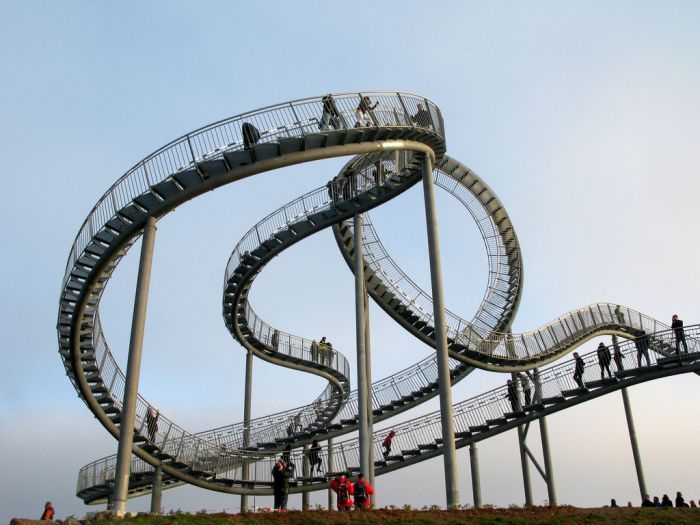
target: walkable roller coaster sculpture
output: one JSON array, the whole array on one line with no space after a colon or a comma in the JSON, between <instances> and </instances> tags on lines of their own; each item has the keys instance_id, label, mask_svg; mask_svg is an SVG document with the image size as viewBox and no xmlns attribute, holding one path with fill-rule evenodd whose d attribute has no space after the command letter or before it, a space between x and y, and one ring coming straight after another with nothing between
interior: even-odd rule
<instances>
[{"instance_id":1,"label":"walkable roller coaster sculpture","mask_svg":"<svg viewBox=\"0 0 700 525\"><path fill-rule=\"evenodd\" d=\"M514 229L501 201L473 171L447 155L442 114L434 102L413 94L390 92L356 92L304 99L257 110L214 123L169 143L134 166L103 195L82 225L70 253L62 286L58 319L59 352L71 382L94 415L119 442L119 453L87 465L79 474L77 495L87 503L110 502L118 512L125 510L126 498L184 483L243 496L272 494L271 468L276 456L289 444L291 461L304 466L290 491L303 493L328 488L329 475L363 471L379 475L443 454L448 506L457 505L455 450L565 408L623 387L659 377L700 370L697 326L685 328L691 352L674 358L674 333L664 324L629 308L607 303L594 304L568 313L529 333L509 333L520 300L523 282L522 256ZM256 224L236 246L226 266L222 304L224 321L232 336L248 351L248 367L254 357L326 378L328 385L313 403L251 420L248 394L245 421L201 433L188 433L138 395L139 367L156 221L181 204L213 189L263 172L295 164L339 156L353 156L333 180L278 209ZM309 340L268 325L253 309L247 298L254 279L274 256L304 238L331 226L340 250L356 277L356 298L359 389L351 392L349 363L340 352L319 353ZM433 184L455 196L478 224L490 262L488 284L482 303L470 321L444 308L434 208ZM423 181L431 265L432 295L422 290L398 266L384 248L366 212ZM99 319L100 298L116 266L138 238L143 235L127 373L121 371L109 349ZM367 294L407 331L437 350L432 356L372 384L365 315ZM620 344L624 368L612 380L588 381L588 389L578 389L571 383L569 363L540 369L594 337L607 334L629 340ZM476 368L500 372L534 371L535 394L530 403L511 406L502 387L452 406L449 386L465 377ZM440 411L396 425L395 454L382 458L379 441L387 431L372 432L373 425L439 395ZM315 439L329 441L322 454L326 475L311 475L301 449ZM650 335L651 364L643 368L635 364L636 350L632 340L644 331ZM360 437L333 443L334 438L359 430Z\"/></svg>"}]
</instances>

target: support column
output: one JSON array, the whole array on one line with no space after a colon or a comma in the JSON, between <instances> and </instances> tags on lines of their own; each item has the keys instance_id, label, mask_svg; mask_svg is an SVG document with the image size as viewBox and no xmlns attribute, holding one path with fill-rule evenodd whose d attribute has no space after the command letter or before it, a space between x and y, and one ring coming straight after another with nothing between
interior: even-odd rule
<instances>
[{"instance_id":1,"label":"support column","mask_svg":"<svg viewBox=\"0 0 700 525\"><path fill-rule=\"evenodd\" d=\"M246 356L246 368L244 398L243 447L245 448L250 446L250 429L252 402L253 356L252 350L248 349ZM249 479L249 462L244 458L242 466L241 476L244 481ZM240 501L241 507L241 512L249 512L249 502L248 495L241 495Z\"/></svg>"},{"instance_id":2,"label":"support column","mask_svg":"<svg viewBox=\"0 0 700 525\"><path fill-rule=\"evenodd\" d=\"M478 459L478 452L476 442L472 442L469 449L470 455L470 465L472 482L473 500L474 508L480 508L482 504L481 496L480 477Z\"/></svg>"},{"instance_id":3,"label":"support column","mask_svg":"<svg viewBox=\"0 0 700 525\"><path fill-rule=\"evenodd\" d=\"M113 495L108 495L107 498L106 507L106 511L113 511L114 509Z\"/></svg>"},{"instance_id":4,"label":"support column","mask_svg":"<svg viewBox=\"0 0 700 525\"><path fill-rule=\"evenodd\" d=\"M326 470L327 476L334 471L333 443L333 438L329 438L327 442L327 466ZM329 487L328 492L328 510L330 511L334 510L335 506L335 494Z\"/></svg>"},{"instance_id":5,"label":"support column","mask_svg":"<svg viewBox=\"0 0 700 525\"><path fill-rule=\"evenodd\" d=\"M304 478L308 478L311 476L310 471L310 465L308 455L309 444L305 444L303 447L302 466L302 471ZM308 511L310 508L310 492L302 492L302 511Z\"/></svg>"},{"instance_id":6,"label":"support column","mask_svg":"<svg viewBox=\"0 0 700 525\"><path fill-rule=\"evenodd\" d=\"M552 464L551 455L546 417L539 417L539 423L540 435L546 478L549 506L558 506L555 483ZM534 369L535 394L538 401L542 400L542 390L540 377L538 369Z\"/></svg>"},{"instance_id":7,"label":"support column","mask_svg":"<svg viewBox=\"0 0 700 525\"><path fill-rule=\"evenodd\" d=\"M356 326L357 361L358 389L358 416L360 472L369 473L369 450L371 443L368 428L368 402L369 392L367 380L367 366L365 338L365 320L366 316L364 294L364 270L362 252L362 215L357 213L354 217L354 262L355 284Z\"/></svg>"},{"instance_id":8,"label":"support column","mask_svg":"<svg viewBox=\"0 0 700 525\"><path fill-rule=\"evenodd\" d=\"M155 217L149 217L143 230L142 243L136 289L130 339L126 378L121 417L114 492L114 509L119 516L125 514L128 491L132 452L139 378L146 316L156 230L156 221Z\"/></svg>"},{"instance_id":9,"label":"support column","mask_svg":"<svg viewBox=\"0 0 700 525\"><path fill-rule=\"evenodd\" d=\"M630 403L628 395L627 388L622 388L621 391L625 412L634 460L641 498L643 499L647 492L642 463L636 436L636 432Z\"/></svg>"},{"instance_id":10,"label":"support column","mask_svg":"<svg viewBox=\"0 0 700 525\"><path fill-rule=\"evenodd\" d=\"M371 363L370 324L368 297L365 284L364 298L365 304L365 336L366 368L366 378L368 386L368 422L369 448L369 471L365 475L370 485L374 488L375 478L375 466L373 420L372 376L371 369ZM374 508L375 502L375 495L370 495L370 502L371 508Z\"/></svg>"},{"instance_id":11,"label":"support column","mask_svg":"<svg viewBox=\"0 0 700 525\"><path fill-rule=\"evenodd\" d=\"M162 469L159 465L155 470L153 476L152 488L151 501L150 513L155 514L159 514L161 510L162 492Z\"/></svg>"},{"instance_id":12,"label":"support column","mask_svg":"<svg viewBox=\"0 0 700 525\"><path fill-rule=\"evenodd\" d=\"M424 155L421 164L424 194L432 293L433 299L434 321L437 361L442 434L443 440L443 452L446 499L448 509L455 508L459 503L459 494L457 473L456 450L454 438L454 424L452 406L451 386L443 288L438 228L435 205L432 162L429 156Z\"/></svg>"},{"instance_id":13,"label":"support column","mask_svg":"<svg viewBox=\"0 0 700 525\"><path fill-rule=\"evenodd\" d=\"M525 499L525 506L533 506L529 461L527 455L526 434L525 429L523 425L519 425L517 429L521 466ZM518 389L519 381L515 373L511 373L511 379L518 393L516 403L516 408L521 409L520 395Z\"/></svg>"}]
</instances>

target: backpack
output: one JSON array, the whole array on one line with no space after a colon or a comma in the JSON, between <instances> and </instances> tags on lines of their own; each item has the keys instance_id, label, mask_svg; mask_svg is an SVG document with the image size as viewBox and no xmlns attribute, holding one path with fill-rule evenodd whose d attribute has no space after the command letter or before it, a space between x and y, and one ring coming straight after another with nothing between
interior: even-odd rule
<instances>
[{"instance_id":1,"label":"backpack","mask_svg":"<svg viewBox=\"0 0 700 525\"><path fill-rule=\"evenodd\" d=\"M354 496L355 494L355 504L360 505L364 504L367 499L367 492L365 482L358 482L360 483L355 483L354 487L355 491Z\"/></svg>"},{"instance_id":2,"label":"backpack","mask_svg":"<svg viewBox=\"0 0 700 525\"><path fill-rule=\"evenodd\" d=\"M341 482L338 487L338 504L343 505L347 503L349 499L349 490L346 482Z\"/></svg>"}]
</instances>

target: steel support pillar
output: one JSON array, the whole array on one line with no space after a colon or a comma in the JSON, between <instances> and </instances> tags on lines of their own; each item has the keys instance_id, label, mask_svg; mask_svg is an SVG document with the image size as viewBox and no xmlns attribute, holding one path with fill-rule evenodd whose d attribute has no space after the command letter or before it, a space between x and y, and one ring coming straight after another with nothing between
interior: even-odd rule
<instances>
[{"instance_id":1,"label":"steel support pillar","mask_svg":"<svg viewBox=\"0 0 700 525\"><path fill-rule=\"evenodd\" d=\"M551 456L551 452L546 417L539 417L540 438L542 447L543 458L545 471L549 505L552 506L558 506ZM534 373L535 393L538 403L542 398L542 390L539 370L535 368Z\"/></svg>"},{"instance_id":2,"label":"steel support pillar","mask_svg":"<svg viewBox=\"0 0 700 525\"><path fill-rule=\"evenodd\" d=\"M523 425L518 425L517 430L522 474L525 499L525 505L529 507L533 505L529 462L527 454L526 431ZM520 381L515 373L511 373L511 379L517 394L515 406L516 410L521 410L522 405L520 400L520 396L518 388ZM512 340L509 336L506 346L511 349L512 354L515 354L512 343Z\"/></svg>"},{"instance_id":3,"label":"steel support pillar","mask_svg":"<svg viewBox=\"0 0 700 525\"><path fill-rule=\"evenodd\" d=\"M139 379L148 297L156 231L156 221L155 217L149 217L144 226L131 329L126 376L121 417L114 492L114 509L119 517L125 514L126 509L132 453Z\"/></svg>"},{"instance_id":4,"label":"steel support pillar","mask_svg":"<svg viewBox=\"0 0 700 525\"><path fill-rule=\"evenodd\" d=\"M628 395L627 388L622 388L621 391L628 428L636 472L641 498L643 499L647 492L642 463L638 445L632 411Z\"/></svg>"},{"instance_id":5,"label":"steel support pillar","mask_svg":"<svg viewBox=\"0 0 700 525\"><path fill-rule=\"evenodd\" d=\"M159 514L161 510L162 494L162 469L159 465L155 470L153 476L152 489L151 500L150 513L155 514Z\"/></svg>"},{"instance_id":6,"label":"steel support pillar","mask_svg":"<svg viewBox=\"0 0 700 525\"><path fill-rule=\"evenodd\" d=\"M481 495L480 479L477 444L474 442L471 443L469 449L471 477L472 481L473 503L474 508L480 508L482 504Z\"/></svg>"},{"instance_id":7,"label":"steel support pillar","mask_svg":"<svg viewBox=\"0 0 700 525\"><path fill-rule=\"evenodd\" d=\"M303 448L302 471L304 478L308 479L311 476L310 471L310 464L308 454L309 445L305 444ZM302 492L302 511L308 511L310 508L310 492Z\"/></svg>"},{"instance_id":8,"label":"steel support pillar","mask_svg":"<svg viewBox=\"0 0 700 525\"><path fill-rule=\"evenodd\" d=\"M371 352L370 329L369 302L365 283L364 297L365 305L365 336L366 368L366 378L368 386L368 418L369 452L369 468L368 472L364 473L369 484L374 488L375 478L375 465L373 421L373 398L372 393ZM375 496L371 494L370 499L371 508L374 508L375 500Z\"/></svg>"},{"instance_id":9,"label":"steel support pillar","mask_svg":"<svg viewBox=\"0 0 700 525\"><path fill-rule=\"evenodd\" d=\"M360 472L369 473L369 450L371 446L371 438L368 427L369 386L367 380L367 361L365 331L366 314L365 309L365 302L364 269L362 253L362 215L357 213L354 217L354 262L355 284L356 326L357 361L358 391L358 416Z\"/></svg>"},{"instance_id":10,"label":"steel support pillar","mask_svg":"<svg viewBox=\"0 0 700 525\"><path fill-rule=\"evenodd\" d=\"M252 391L253 369L253 354L251 349L248 349L246 356L246 368L244 398L243 447L250 447L250 427L252 407ZM241 508L241 512L249 512L249 500L248 495L241 495L240 502ZM249 462L245 459L243 460L241 476L244 481L249 479Z\"/></svg>"},{"instance_id":11,"label":"steel support pillar","mask_svg":"<svg viewBox=\"0 0 700 525\"><path fill-rule=\"evenodd\" d=\"M444 472L447 509L453 509L459 504L459 494L457 472L456 450L454 436L454 423L452 405L451 387L444 298L438 228L435 206L432 160L428 155L423 155L421 164L423 188L424 195L433 303L435 336L437 360L439 393L443 447Z\"/></svg>"},{"instance_id":12,"label":"steel support pillar","mask_svg":"<svg viewBox=\"0 0 700 525\"><path fill-rule=\"evenodd\" d=\"M327 442L327 460L326 471L328 475L334 472L335 466L334 468L333 445L333 439L329 438ZM328 499L327 503L329 512L335 509L335 493L329 488L327 492Z\"/></svg>"}]
</instances>

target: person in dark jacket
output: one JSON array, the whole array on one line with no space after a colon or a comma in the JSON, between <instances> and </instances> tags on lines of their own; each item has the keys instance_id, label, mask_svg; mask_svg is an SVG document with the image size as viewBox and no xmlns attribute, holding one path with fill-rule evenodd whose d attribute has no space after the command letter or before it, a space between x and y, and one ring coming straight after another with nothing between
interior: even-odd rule
<instances>
[{"instance_id":1,"label":"person in dark jacket","mask_svg":"<svg viewBox=\"0 0 700 525\"><path fill-rule=\"evenodd\" d=\"M635 344L637 351L638 368L642 366L642 358L646 359L647 366L650 366L649 349L649 337L644 330L641 330L639 335L635 339Z\"/></svg>"},{"instance_id":2,"label":"person in dark jacket","mask_svg":"<svg viewBox=\"0 0 700 525\"><path fill-rule=\"evenodd\" d=\"M308 451L307 455L310 466L311 474L313 476L314 467L317 467L317 473L321 473L322 459L320 456L321 451L321 447L317 439L314 439L311 446Z\"/></svg>"},{"instance_id":3,"label":"person in dark jacket","mask_svg":"<svg viewBox=\"0 0 700 525\"><path fill-rule=\"evenodd\" d=\"M619 345L615 336L612 343L613 349L613 357L616 364L617 370L618 372L622 372L624 369L623 359L624 357L622 353Z\"/></svg>"},{"instance_id":4,"label":"person in dark jacket","mask_svg":"<svg viewBox=\"0 0 700 525\"><path fill-rule=\"evenodd\" d=\"M421 102L417 106L417 110L416 114L412 118L413 122L419 126L425 128L431 128L431 119L430 115Z\"/></svg>"},{"instance_id":5,"label":"person in dark jacket","mask_svg":"<svg viewBox=\"0 0 700 525\"><path fill-rule=\"evenodd\" d=\"M272 471L274 500L274 509L279 510L286 511L287 509L288 494L289 490L289 480L292 476L292 470L288 463L281 459L275 463Z\"/></svg>"},{"instance_id":6,"label":"person in dark jacket","mask_svg":"<svg viewBox=\"0 0 700 525\"><path fill-rule=\"evenodd\" d=\"M507 392L506 396L510 402L511 406L513 412L517 412L519 410L518 403L518 394L516 386L510 378L507 382Z\"/></svg>"},{"instance_id":7,"label":"person in dark jacket","mask_svg":"<svg viewBox=\"0 0 700 525\"><path fill-rule=\"evenodd\" d=\"M577 352L573 353L575 364L575 368L573 376L574 380L580 388L585 389L585 384L583 380L583 376L585 367L585 363L583 359L579 355Z\"/></svg>"},{"instance_id":8,"label":"person in dark jacket","mask_svg":"<svg viewBox=\"0 0 700 525\"><path fill-rule=\"evenodd\" d=\"M676 354L680 354L680 345L682 342L684 349L685 353L688 353L688 349L686 341L683 326L683 321L678 318L678 315L673 315L671 327L674 331L675 338Z\"/></svg>"},{"instance_id":9,"label":"person in dark jacket","mask_svg":"<svg viewBox=\"0 0 700 525\"><path fill-rule=\"evenodd\" d=\"M661 505L661 507L673 507L673 502L672 502L667 494L664 494L662 498Z\"/></svg>"},{"instance_id":10,"label":"person in dark jacket","mask_svg":"<svg viewBox=\"0 0 700 525\"><path fill-rule=\"evenodd\" d=\"M363 474L359 473L353 488L355 510L369 509L371 505L370 496L374 495L375 492L373 488L365 479Z\"/></svg>"},{"instance_id":11,"label":"person in dark jacket","mask_svg":"<svg viewBox=\"0 0 700 525\"><path fill-rule=\"evenodd\" d=\"M602 380L604 377L604 373L606 370L610 378L613 378L610 368L611 360L611 356L610 349L602 342L600 342L597 349L597 355L600 368L601 378Z\"/></svg>"},{"instance_id":12,"label":"person in dark jacket","mask_svg":"<svg viewBox=\"0 0 700 525\"><path fill-rule=\"evenodd\" d=\"M675 507L680 508L686 507L686 508L690 506L685 502L681 492L679 491L676 496L675 501Z\"/></svg>"},{"instance_id":13,"label":"person in dark jacket","mask_svg":"<svg viewBox=\"0 0 700 525\"><path fill-rule=\"evenodd\" d=\"M322 117L319 126L321 130L327 130L329 126L333 129L340 129L342 125L341 117L334 100L331 94L326 94L322 99Z\"/></svg>"},{"instance_id":14,"label":"person in dark jacket","mask_svg":"<svg viewBox=\"0 0 700 525\"><path fill-rule=\"evenodd\" d=\"M641 507L655 507L655 506L650 497L648 494L645 494L642 502Z\"/></svg>"}]
</instances>

